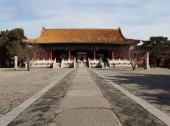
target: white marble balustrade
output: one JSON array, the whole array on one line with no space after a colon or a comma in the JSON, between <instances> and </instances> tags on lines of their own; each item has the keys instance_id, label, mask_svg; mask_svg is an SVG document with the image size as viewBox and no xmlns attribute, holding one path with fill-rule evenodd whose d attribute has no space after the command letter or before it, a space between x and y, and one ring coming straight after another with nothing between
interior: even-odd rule
<instances>
[{"instance_id":1,"label":"white marble balustrade","mask_svg":"<svg viewBox=\"0 0 170 126\"><path fill-rule=\"evenodd\" d=\"M108 59L108 63L110 68L112 68L118 66L131 66L130 61L131 60L125 59Z\"/></svg>"},{"instance_id":2,"label":"white marble balustrade","mask_svg":"<svg viewBox=\"0 0 170 126\"><path fill-rule=\"evenodd\" d=\"M100 59L95 59L91 60L93 59L88 59L89 67L90 68L103 68L104 66L104 64L102 60Z\"/></svg>"},{"instance_id":3,"label":"white marble balustrade","mask_svg":"<svg viewBox=\"0 0 170 126\"><path fill-rule=\"evenodd\" d=\"M31 60L30 62L30 66L33 67L52 67L54 62L56 62L56 60L50 60L52 59L44 60L46 59L41 60L37 59L39 60Z\"/></svg>"},{"instance_id":4,"label":"white marble balustrade","mask_svg":"<svg viewBox=\"0 0 170 126\"><path fill-rule=\"evenodd\" d=\"M61 68L75 68L76 66L76 59L71 59L65 60L67 59L62 59L61 64Z\"/></svg>"}]
</instances>

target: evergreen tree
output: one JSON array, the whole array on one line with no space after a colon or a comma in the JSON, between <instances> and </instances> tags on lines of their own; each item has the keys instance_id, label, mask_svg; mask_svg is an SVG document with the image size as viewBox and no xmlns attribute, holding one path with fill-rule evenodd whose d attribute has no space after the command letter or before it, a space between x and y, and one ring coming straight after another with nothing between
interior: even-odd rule
<instances>
[{"instance_id":1,"label":"evergreen tree","mask_svg":"<svg viewBox=\"0 0 170 126\"><path fill-rule=\"evenodd\" d=\"M150 52L150 64L155 67L158 66L160 66L161 59L163 58L167 59L170 58L170 40L169 42L167 37L159 36L157 37L150 37L149 41L143 41L143 46L142 44L141 49L146 51Z\"/></svg>"},{"instance_id":2,"label":"evergreen tree","mask_svg":"<svg viewBox=\"0 0 170 126\"><path fill-rule=\"evenodd\" d=\"M22 39L27 37L24 36L24 30L20 28L15 28L17 29L13 29L9 31L10 30L2 31L0 33L0 64L4 67L6 67L7 64L6 64L14 55L18 55L19 51L19 47L20 49L22 45Z\"/></svg>"}]
</instances>

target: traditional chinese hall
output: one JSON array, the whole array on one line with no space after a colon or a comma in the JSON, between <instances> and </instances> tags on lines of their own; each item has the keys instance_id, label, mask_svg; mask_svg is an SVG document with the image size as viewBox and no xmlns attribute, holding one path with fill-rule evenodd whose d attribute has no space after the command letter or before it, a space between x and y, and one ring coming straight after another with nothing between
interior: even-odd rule
<instances>
[{"instance_id":1,"label":"traditional chinese hall","mask_svg":"<svg viewBox=\"0 0 170 126\"><path fill-rule=\"evenodd\" d=\"M56 63L60 67L76 67L78 63L85 64L90 67L106 67L106 66L110 67L116 66L116 64L112 63L112 66L109 63L116 61L115 63L119 61L123 64L123 60L125 65L128 64L129 54L129 49L131 45L137 44L140 40L136 40L125 38L122 33L120 28L114 29L52 29L42 28L42 30L39 37L38 37L34 39L27 39L22 41L25 43L30 44L35 45L33 44L37 44L44 50L42 51L37 51L34 55L33 59L32 60L32 65L36 67L36 63L37 63L37 67L49 66L53 67L57 67ZM49 63L49 65L46 64ZM119 65L121 64L120 62ZM44 65L39 65L42 64Z\"/></svg>"}]
</instances>

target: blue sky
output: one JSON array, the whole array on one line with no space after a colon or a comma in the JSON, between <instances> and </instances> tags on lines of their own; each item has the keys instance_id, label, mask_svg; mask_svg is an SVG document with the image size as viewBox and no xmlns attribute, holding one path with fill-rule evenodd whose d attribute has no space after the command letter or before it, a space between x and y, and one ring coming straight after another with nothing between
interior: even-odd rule
<instances>
[{"instance_id":1,"label":"blue sky","mask_svg":"<svg viewBox=\"0 0 170 126\"><path fill-rule=\"evenodd\" d=\"M41 31L42 27L51 28L116 28L120 27L122 31L124 36L128 38L137 39L147 40L151 36L165 36L170 38L170 12L169 8L170 4L170 0L0 0L0 31L8 29L18 28L23 28L27 37L30 38L34 38L38 37Z\"/></svg>"}]
</instances>

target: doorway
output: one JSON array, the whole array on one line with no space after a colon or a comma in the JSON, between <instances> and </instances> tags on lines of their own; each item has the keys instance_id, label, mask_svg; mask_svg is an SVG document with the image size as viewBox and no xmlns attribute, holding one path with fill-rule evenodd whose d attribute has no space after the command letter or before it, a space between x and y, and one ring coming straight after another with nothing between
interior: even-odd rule
<instances>
[{"instance_id":1,"label":"doorway","mask_svg":"<svg viewBox=\"0 0 170 126\"><path fill-rule=\"evenodd\" d=\"M77 62L81 62L86 63L87 62L86 59L86 52L77 52Z\"/></svg>"}]
</instances>

